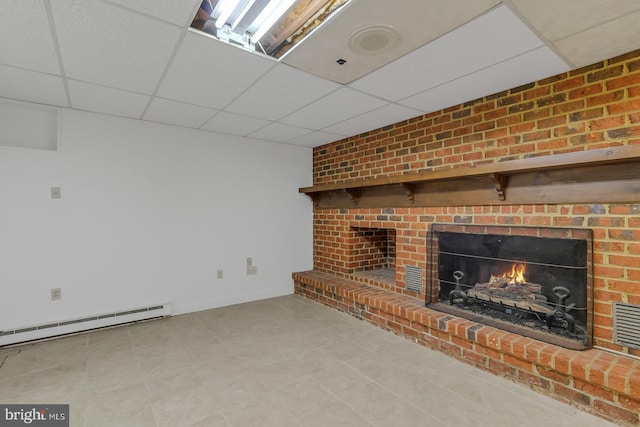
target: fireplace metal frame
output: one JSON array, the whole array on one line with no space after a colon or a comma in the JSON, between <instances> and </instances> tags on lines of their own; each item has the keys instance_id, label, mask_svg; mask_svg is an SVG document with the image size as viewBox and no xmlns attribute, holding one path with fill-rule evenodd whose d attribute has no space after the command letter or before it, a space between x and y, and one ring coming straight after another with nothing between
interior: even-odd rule
<instances>
[{"instance_id":1,"label":"fireplace metal frame","mask_svg":"<svg viewBox=\"0 0 640 427\"><path fill-rule=\"evenodd\" d=\"M430 228L427 237L427 263L428 267L425 297L425 305L432 309L511 332L574 350L583 350L593 347L594 291L593 260L593 233L591 229L583 228L569 228L499 225L454 224L441 223L433 223ZM440 289L438 263L438 236L440 232L449 232L488 235L521 236L548 238L562 238L586 240L587 244L587 297L586 336L584 340L572 339L533 329L503 320L480 314L441 302L439 297Z\"/></svg>"}]
</instances>

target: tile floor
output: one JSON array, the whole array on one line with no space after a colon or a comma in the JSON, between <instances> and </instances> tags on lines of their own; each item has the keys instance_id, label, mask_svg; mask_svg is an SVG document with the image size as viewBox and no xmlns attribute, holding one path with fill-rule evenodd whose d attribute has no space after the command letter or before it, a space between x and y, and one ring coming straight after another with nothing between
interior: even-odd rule
<instances>
[{"instance_id":1,"label":"tile floor","mask_svg":"<svg viewBox=\"0 0 640 427\"><path fill-rule=\"evenodd\" d=\"M611 424L515 384L471 367L342 313L296 296L287 296L131 325L11 348L0 348L0 403L70 403L72 426L102 427L189 426L350 426L477 426L508 427L605 426Z\"/></svg>"}]
</instances>

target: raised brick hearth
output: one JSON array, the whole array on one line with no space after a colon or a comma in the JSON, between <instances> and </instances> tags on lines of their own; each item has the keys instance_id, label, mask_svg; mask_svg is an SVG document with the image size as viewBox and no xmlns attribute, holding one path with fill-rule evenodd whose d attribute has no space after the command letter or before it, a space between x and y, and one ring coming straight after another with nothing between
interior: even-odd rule
<instances>
[{"instance_id":1,"label":"raised brick hearth","mask_svg":"<svg viewBox=\"0 0 640 427\"><path fill-rule=\"evenodd\" d=\"M342 208L314 207L314 271L294 273L295 291L300 294L344 311L478 367L529 384L537 390L623 425L640 425L640 349L621 344L614 336L614 302L640 306L640 197L632 194L626 203L599 202L560 204L514 204L507 200L500 202L446 205L359 207ZM472 168L485 164L627 145L640 144L640 50L623 56L382 128L313 149L314 186L457 168ZM556 227L590 229L593 234L593 348L580 351L558 347L425 307L427 277L432 272L429 257L429 231L434 223L458 224L471 227L512 226ZM406 267L422 272L422 292L407 289L405 281ZM361 259L380 269L362 268ZM374 238L365 241L361 237L367 232ZM392 240L392 248L379 249ZM543 170L539 180L546 181Z\"/></svg>"}]
</instances>

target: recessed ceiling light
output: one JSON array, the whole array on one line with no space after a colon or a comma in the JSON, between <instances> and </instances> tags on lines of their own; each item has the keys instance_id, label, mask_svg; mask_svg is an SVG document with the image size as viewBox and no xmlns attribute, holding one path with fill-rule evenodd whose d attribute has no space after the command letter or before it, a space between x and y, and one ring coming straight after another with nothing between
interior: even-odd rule
<instances>
[{"instance_id":1,"label":"recessed ceiling light","mask_svg":"<svg viewBox=\"0 0 640 427\"><path fill-rule=\"evenodd\" d=\"M349 47L355 52L362 55L379 55L390 51L401 41L401 34L394 28L390 26L380 25L372 25L360 28L353 32L349 38Z\"/></svg>"}]
</instances>

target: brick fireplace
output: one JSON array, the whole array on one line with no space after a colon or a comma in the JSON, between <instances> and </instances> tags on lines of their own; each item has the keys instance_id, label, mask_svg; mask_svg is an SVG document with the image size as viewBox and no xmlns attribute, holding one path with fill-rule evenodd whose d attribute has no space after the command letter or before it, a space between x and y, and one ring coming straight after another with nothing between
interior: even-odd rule
<instances>
[{"instance_id":1,"label":"brick fireplace","mask_svg":"<svg viewBox=\"0 0 640 427\"><path fill-rule=\"evenodd\" d=\"M554 173L536 169L522 184L515 178L505 188L502 175L494 173L499 200L470 196L468 204L464 202L467 192L475 191L475 181L469 178L469 188L435 183L433 196L419 196L420 184L403 184L407 199L385 198L384 191L372 192L377 200L393 200L392 204L378 206L356 191L346 189L343 203L339 184L408 174L476 170L493 165L504 166L531 159L640 145L640 50L610 60L379 129L314 149L314 185L332 189L331 197L323 199L314 195L314 271L294 273L295 292L339 309L483 369L527 384L539 391L623 425L640 424L640 348L620 340L614 327L616 306L640 307L640 212L639 177L631 171L615 178L616 186L580 187L586 202L570 191L573 185L591 173L575 172L563 176L562 190L540 190L532 185L553 185ZM430 232L434 224L451 224L463 227L527 227L588 230L592 235L593 292L589 294L593 335L586 349L572 349L426 306L429 279L433 271ZM407 274L419 274L420 292L407 286ZM628 186L630 196L614 197L621 187ZM545 203L545 196L553 195L564 202ZM595 174L603 177L610 171L605 167ZM541 201L526 201L529 194Z\"/></svg>"}]
</instances>

